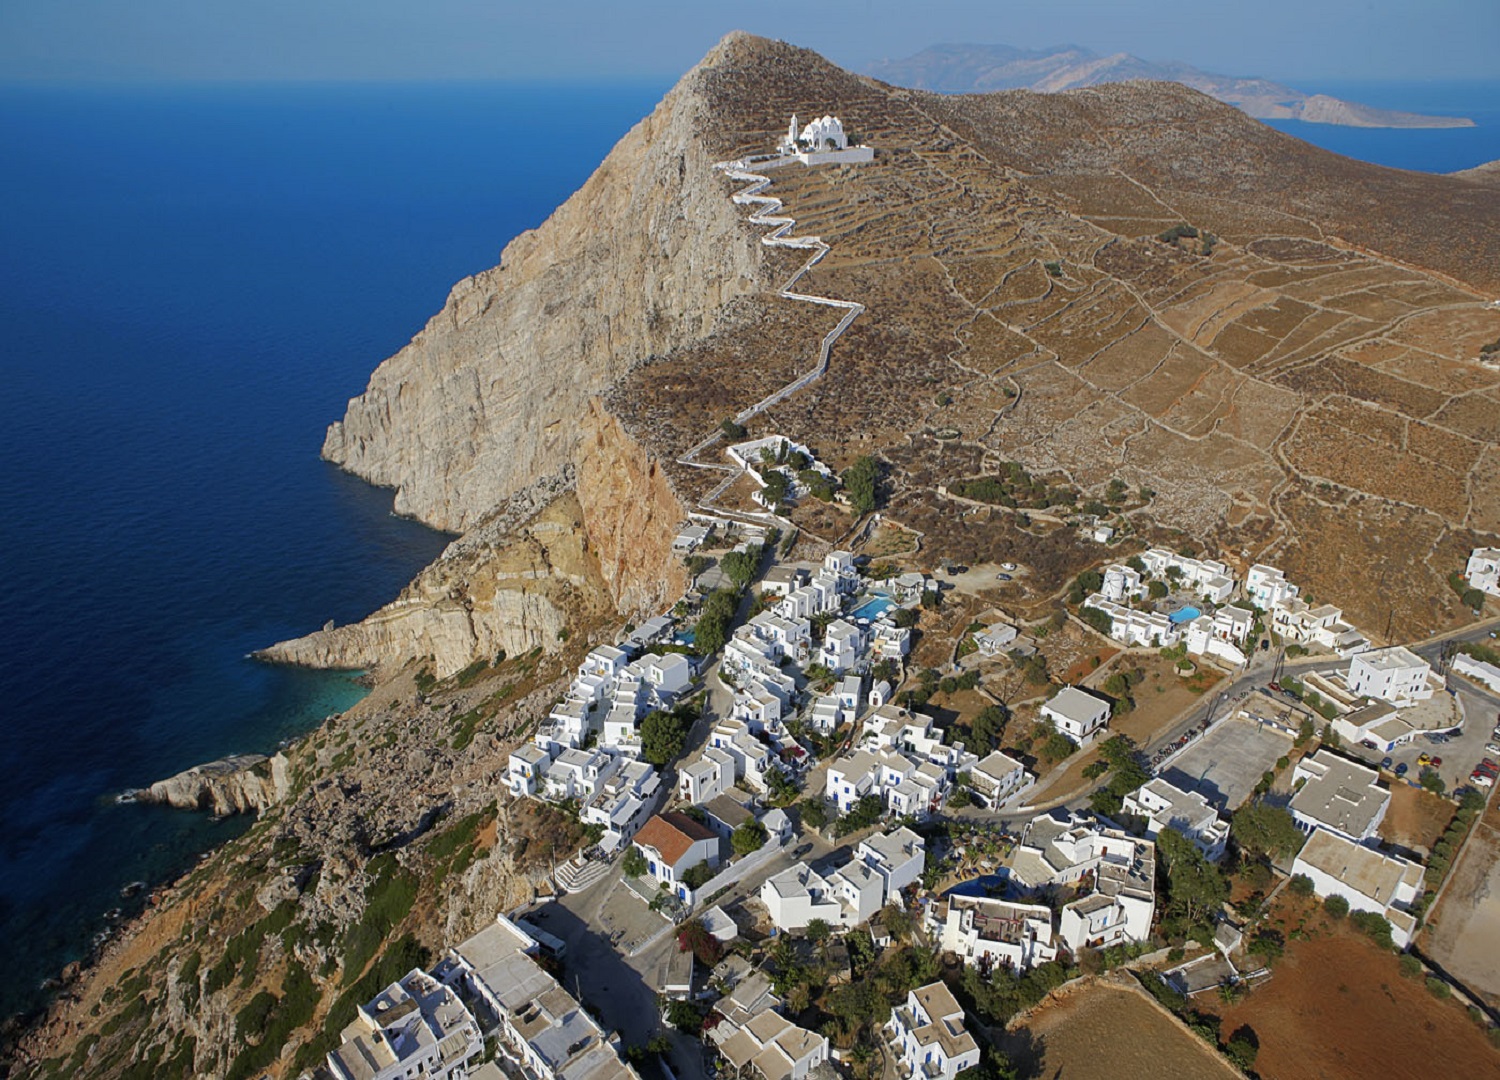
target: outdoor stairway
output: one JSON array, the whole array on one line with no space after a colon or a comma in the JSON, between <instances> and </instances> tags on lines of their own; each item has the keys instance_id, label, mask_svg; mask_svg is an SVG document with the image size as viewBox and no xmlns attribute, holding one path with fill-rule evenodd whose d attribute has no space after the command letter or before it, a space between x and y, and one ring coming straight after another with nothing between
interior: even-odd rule
<instances>
[{"instance_id":1,"label":"outdoor stairway","mask_svg":"<svg viewBox=\"0 0 1500 1080\"><path fill-rule=\"evenodd\" d=\"M608 861L587 859L580 864L579 858L575 856L556 870L555 881L559 889L564 892L579 892L599 882L611 872L611 865Z\"/></svg>"}]
</instances>

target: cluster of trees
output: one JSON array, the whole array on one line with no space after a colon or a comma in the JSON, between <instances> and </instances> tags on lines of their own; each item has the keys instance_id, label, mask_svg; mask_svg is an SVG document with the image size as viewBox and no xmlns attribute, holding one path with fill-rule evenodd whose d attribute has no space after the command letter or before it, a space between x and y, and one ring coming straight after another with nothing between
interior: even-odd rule
<instances>
[{"instance_id":1,"label":"cluster of trees","mask_svg":"<svg viewBox=\"0 0 1500 1080\"><path fill-rule=\"evenodd\" d=\"M1091 778L1108 773L1109 778L1106 784L1090 796L1092 810L1102 815L1112 817L1120 813L1124 796L1140 787L1150 779L1150 774L1141 763L1134 743L1126 736L1116 734L1100 745L1100 760L1087 767L1084 774Z\"/></svg>"},{"instance_id":2,"label":"cluster of trees","mask_svg":"<svg viewBox=\"0 0 1500 1080\"><path fill-rule=\"evenodd\" d=\"M1076 489L1066 484L1049 485L1046 481L1035 478L1019 463L1006 463L1003 473L983 476L950 484L950 490L960 497L1011 508L1043 509L1055 506L1075 506L1080 495Z\"/></svg>"},{"instance_id":3,"label":"cluster of trees","mask_svg":"<svg viewBox=\"0 0 1500 1080\"><path fill-rule=\"evenodd\" d=\"M743 590L754 578L759 571L764 551L760 545L752 545L745 551L732 551L724 555L720 560L720 568L739 590Z\"/></svg>"},{"instance_id":4,"label":"cluster of trees","mask_svg":"<svg viewBox=\"0 0 1500 1080\"><path fill-rule=\"evenodd\" d=\"M748 820L736 828L731 835L731 848L736 855L745 856L761 849L767 841L769 835L764 825L755 820Z\"/></svg>"},{"instance_id":5,"label":"cluster of trees","mask_svg":"<svg viewBox=\"0 0 1500 1080\"><path fill-rule=\"evenodd\" d=\"M1133 710L1135 703L1132 693L1133 689L1143 681L1146 672L1140 667L1135 667L1128 670L1117 670L1106 679L1102 687L1105 693L1113 699L1111 710L1113 716L1123 715Z\"/></svg>"},{"instance_id":6,"label":"cluster of trees","mask_svg":"<svg viewBox=\"0 0 1500 1080\"><path fill-rule=\"evenodd\" d=\"M707 968L713 968L723 957L724 951L722 943L711 933L701 919L693 918L682 924L677 935L679 951L692 953L697 960Z\"/></svg>"},{"instance_id":7,"label":"cluster of trees","mask_svg":"<svg viewBox=\"0 0 1500 1080\"><path fill-rule=\"evenodd\" d=\"M835 824L835 834L841 837L878 823L883 818L883 802L878 796L868 795L863 797L845 814Z\"/></svg>"},{"instance_id":8,"label":"cluster of trees","mask_svg":"<svg viewBox=\"0 0 1500 1080\"><path fill-rule=\"evenodd\" d=\"M727 642L738 604L738 594L728 590L716 590L706 597L701 607L694 634L694 646L701 655L708 656L721 650Z\"/></svg>"},{"instance_id":9,"label":"cluster of trees","mask_svg":"<svg viewBox=\"0 0 1500 1080\"><path fill-rule=\"evenodd\" d=\"M1448 576L1449 585L1459 597L1464 606L1476 611L1482 609L1486 595L1481 590L1471 587L1458 571L1452 571Z\"/></svg>"},{"instance_id":10,"label":"cluster of trees","mask_svg":"<svg viewBox=\"0 0 1500 1080\"><path fill-rule=\"evenodd\" d=\"M1194 844L1175 829L1167 828L1160 832L1156 841L1156 853L1161 917L1159 924L1164 937L1191 937L1208 945L1212 937L1214 916L1229 895L1228 884L1220 870L1206 859Z\"/></svg>"},{"instance_id":11,"label":"cluster of trees","mask_svg":"<svg viewBox=\"0 0 1500 1080\"><path fill-rule=\"evenodd\" d=\"M1174 246L1180 246L1179 241L1184 238L1196 240L1199 236L1199 232L1194 226L1187 224L1179 224L1171 227L1158 234L1157 239L1162 242Z\"/></svg>"},{"instance_id":12,"label":"cluster of trees","mask_svg":"<svg viewBox=\"0 0 1500 1080\"><path fill-rule=\"evenodd\" d=\"M1299 852L1305 840L1304 834L1299 830L1291 813L1284 808L1256 798L1235 811L1231 818L1230 834L1241 852L1257 858L1291 859Z\"/></svg>"},{"instance_id":13,"label":"cluster of trees","mask_svg":"<svg viewBox=\"0 0 1500 1080\"><path fill-rule=\"evenodd\" d=\"M970 728L968 749L977 755L983 757L998 748L1003 738L1010 719L1009 710L1003 705L996 704L987 706L978 713L971 723Z\"/></svg>"},{"instance_id":14,"label":"cluster of trees","mask_svg":"<svg viewBox=\"0 0 1500 1080\"><path fill-rule=\"evenodd\" d=\"M872 512L878 505L881 474L880 466L872 456L864 455L857 459L842 475L842 483L852 506L861 513Z\"/></svg>"},{"instance_id":15,"label":"cluster of trees","mask_svg":"<svg viewBox=\"0 0 1500 1080\"><path fill-rule=\"evenodd\" d=\"M657 767L664 766L677 758L682 752L689 732L697 717L697 710L685 702L670 711L656 710L648 714L641 722L642 758Z\"/></svg>"},{"instance_id":16,"label":"cluster of trees","mask_svg":"<svg viewBox=\"0 0 1500 1080\"><path fill-rule=\"evenodd\" d=\"M1102 574L1098 570L1090 569L1079 574L1074 580L1069 590L1068 597L1069 602L1075 605L1082 604L1087 597L1097 592L1102 588L1103 582Z\"/></svg>"}]
</instances>

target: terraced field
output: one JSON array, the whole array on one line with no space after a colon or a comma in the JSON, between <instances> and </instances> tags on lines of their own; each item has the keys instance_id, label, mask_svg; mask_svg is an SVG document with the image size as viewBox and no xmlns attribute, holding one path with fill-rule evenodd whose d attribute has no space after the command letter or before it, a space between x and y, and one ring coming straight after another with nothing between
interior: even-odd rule
<instances>
[{"instance_id":1,"label":"terraced field","mask_svg":"<svg viewBox=\"0 0 1500 1080\"><path fill-rule=\"evenodd\" d=\"M773 188L802 234L819 234L833 249L800 287L868 305L836 347L828 375L756 422L795 435L836 465L873 452L892 465L892 516L920 531L956 532L938 488L1015 463L1091 494L1116 477L1155 496L1131 516L1142 538L1207 540L1224 558L1276 560L1318 598L1336 602L1368 632L1416 637L1459 616L1443 577L1500 527L1500 371L1476 362L1480 345L1500 337L1500 311L1487 305L1500 286L1500 208L1480 185L1365 166L1309 147L1178 86L1113 87L1070 94L937 97L858 79L789 48L761 58L753 94L743 71L721 89L725 153L765 152L789 115L836 110L878 149L871 166L776 169ZM747 401L734 387L746 362L784 369L785 332L766 333L767 308L753 325L729 319L715 343L666 362L723 391L710 412L634 426L663 458ZM964 551L924 544L932 554L983 560L1019 540L998 511L948 537ZM1069 536L1020 542L1051 546L1049 587L1099 553L1074 546ZM638 398L665 405L652 364L616 391L621 407L643 419ZM822 322L783 303L788 326ZM1190 227L1197 234L1166 243L1158 234Z\"/></svg>"}]
</instances>

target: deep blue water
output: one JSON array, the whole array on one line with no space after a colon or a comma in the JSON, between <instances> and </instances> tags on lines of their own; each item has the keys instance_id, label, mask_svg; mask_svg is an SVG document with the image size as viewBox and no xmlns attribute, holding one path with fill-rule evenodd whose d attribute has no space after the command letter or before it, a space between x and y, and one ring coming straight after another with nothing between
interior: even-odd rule
<instances>
[{"instance_id":1,"label":"deep blue water","mask_svg":"<svg viewBox=\"0 0 1500 1080\"><path fill-rule=\"evenodd\" d=\"M323 430L379 363L418 330L459 277L491 266L510 237L541 222L660 95L662 87L405 86L0 90L0 504L0 564L4 570L0 697L8 760L0 793L0 1014L34 1002L39 981L85 950L127 881L161 881L246 823L215 824L199 815L112 803L112 794L232 751L263 751L357 701L362 692L350 676L273 669L244 659L251 649L377 608L443 547L445 537L389 514L390 498L317 460Z\"/></svg>"},{"instance_id":2,"label":"deep blue water","mask_svg":"<svg viewBox=\"0 0 1500 1080\"><path fill-rule=\"evenodd\" d=\"M1290 84L1308 93L1319 92L1367 105L1425 114L1468 117L1476 122L1473 128L1437 129L1366 129L1287 121L1270 121L1271 126L1318 146L1354 158L1403 169L1448 173L1500 159L1500 81L1421 82L1331 82L1315 80L1289 80Z\"/></svg>"}]
</instances>

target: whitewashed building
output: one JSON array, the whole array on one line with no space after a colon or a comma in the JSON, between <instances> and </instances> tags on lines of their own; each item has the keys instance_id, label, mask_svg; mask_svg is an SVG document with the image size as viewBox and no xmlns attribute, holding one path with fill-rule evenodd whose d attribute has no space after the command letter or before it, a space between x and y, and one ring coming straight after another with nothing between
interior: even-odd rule
<instances>
[{"instance_id":1,"label":"whitewashed building","mask_svg":"<svg viewBox=\"0 0 1500 1080\"><path fill-rule=\"evenodd\" d=\"M416 1075L428 1080L463 1080L470 1064L482 1057L484 1046L476 1021L453 989L417 968L398 980L385 988L373 1000L358 1007L356 1017L341 1033L341 1046L325 1055L328 1070L336 1080L403 1080Z\"/></svg>"},{"instance_id":2,"label":"whitewashed building","mask_svg":"<svg viewBox=\"0 0 1500 1080\"><path fill-rule=\"evenodd\" d=\"M1153 611L1133 609L1106 599L1101 593L1093 593L1086 599L1083 606L1101 611L1110 619L1110 625L1106 636L1128 646L1157 647L1170 647L1175 645L1181 637L1179 628L1167 615Z\"/></svg>"},{"instance_id":3,"label":"whitewashed building","mask_svg":"<svg viewBox=\"0 0 1500 1080\"><path fill-rule=\"evenodd\" d=\"M1122 807L1124 813L1140 816L1146 820L1145 837L1154 841L1162 830L1170 826L1195 844L1207 859L1216 862L1223 857L1230 831L1229 824L1221 819L1212 805L1200 793L1183 791L1158 776L1124 797Z\"/></svg>"},{"instance_id":4,"label":"whitewashed building","mask_svg":"<svg viewBox=\"0 0 1500 1080\"><path fill-rule=\"evenodd\" d=\"M1157 578L1171 579L1175 575L1178 580L1209 601L1216 604L1225 602L1233 592L1235 582L1228 566L1216 560L1194 558L1178 554L1162 548L1151 548L1140 556L1148 571Z\"/></svg>"},{"instance_id":5,"label":"whitewashed building","mask_svg":"<svg viewBox=\"0 0 1500 1080\"><path fill-rule=\"evenodd\" d=\"M1116 563L1105 567L1102 573L1103 584L1100 591L1105 599L1118 603L1131 598L1142 596L1146 591L1139 572L1127 565Z\"/></svg>"},{"instance_id":6,"label":"whitewashed building","mask_svg":"<svg viewBox=\"0 0 1500 1080\"><path fill-rule=\"evenodd\" d=\"M941 948L956 954L969 963L992 964L1018 972L1056 959L1059 951L1054 939L1053 912L1046 904L1022 903L987 898L951 895L935 907L934 918L940 922L939 939Z\"/></svg>"},{"instance_id":7,"label":"whitewashed building","mask_svg":"<svg viewBox=\"0 0 1500 1080\"><path fill-rule=\"evenodd\" d=\"M981 1054L973 1035L966 1030L963 1010L946 986L940 981L909 991L906 1004L894 1008L887 1029L899 1057L901 1076L915 1080L954 1080L959 1073L978 1064Z\"/></svg>"},{"instance_id":8,"label":"whitewashed building","mask_svg":"<svg viewBox=\"0 0 1500 1080\"><path fill-rule=\"evenodd\" d=\"M1293 781L1297 788L1288 806L1301 831L1311 834L1316 829L1324 829L1358 843L1363 843L1375 836L1389 806L1390 792L1380 784L1378 772L1374 769L1340 756L1325 748L1320 748L1314 755L1300 759L1294 767Z\"/></svg>"},{"instance_id":9,"label":"whitewashed building","mask_svg":"<svg viewBox=\"0 0 1500 1080\"><path fill-rule=\"evenodd\" d=\"M1300 588L1287 580L1281 569L1264 564L1255 564L1248 570L1243 591L1245 598L1263 611L1268 611L1276 605L1297 598Z\"/></svg>"},{"instance_id":10,"label":"whitewashed building","mask_svg":"<svg viewBox=\"0 0 1500 1080\"><path fill-rule=\"evenodd\" d=\"M1058 731L1077 745L1086 746L1106 729L1110 713L1110 706L1108 702L1076 687L1068 686L1058 691L1056 695L1042 706L1040 712L1041 717L1052 721Z\"/></svg>"},{"instance_id":11,"label":"whitewashed building","mask_svg":"<svg viewBox=\"0 0 1500 1080\"><path fill-rule=\"evenodd\" d=\"M1035 779L1021 762L998 750L984 757L969 770L969 787L988 809L998 809L1030 789Z\"/></svg>"},{"instance_id":12,"label":"whitewashed building","mask_svg":"<svg viewBox=\"0 0 1500 1080\"><path fill-rule=\"evenodd\" d=\"M499 1020L498 1034L530 1076L542 1080L640 1080L634 1070L626 1063L618 1034L605 1032L568 992L538 964L539 942L502 915L495 922L450 951L435 972L442 981L480 999Z\"/></svg>"},{"instance_id":13,"label":"whitewashed building","mask_svg":"<svg viewBox=\"0 0 1500 1080\"><path fill-rule=\"evenodd\" d=\"M1430 665L1402 645L1357 654L1351 660L1346 680L1352 694L1381 699L1399 707L1404 707L1433 696L1434 688Z\"/></svg>"},{"instance_id":14,"label":"whitewashed building","mask_svg":"<svg viewBox=\"0 0 1500 1080\"><path fill-rule=\"evenodd\" d=\"M1472 587L1491 595L1500 596L1500 549L1489 547L1473 549L1466 566L1465 577Z\"/></svg>"},{"instance_id":15,"label":"whitewashed building","mask_svg":"<svg viewBox=\"0 0 1500 1080\"><path fill-rule=\"evenodd\" d=\"M1305 875L1312 881L1315 894L1324 898L1335 895L1343 897L1353 911L1373 912L1386 918L1391 924L1393 942L1403 949L1409 945L1417 923L1409 908L1424 892L1424 871L1420 864L1375 850L1323 829L1315 829L1294 861L1292 873Z\"/></svg>"},{"instance_id":16,"label":"whitewashed building","mask_svg":"<svg viewBox=\"0 0 1500 1080\"><path fill-rule=\"evenodd\" d=\"M682 880L685 873L701 863L707 863L711 869L720 865L719 837L708 827L679 812L671 811L651 817L634 836L633 844L647 860L648 872L655 880L671 889L679 898L689 903L693 901L693 889Z\"/></svg>"}]
</instances>

